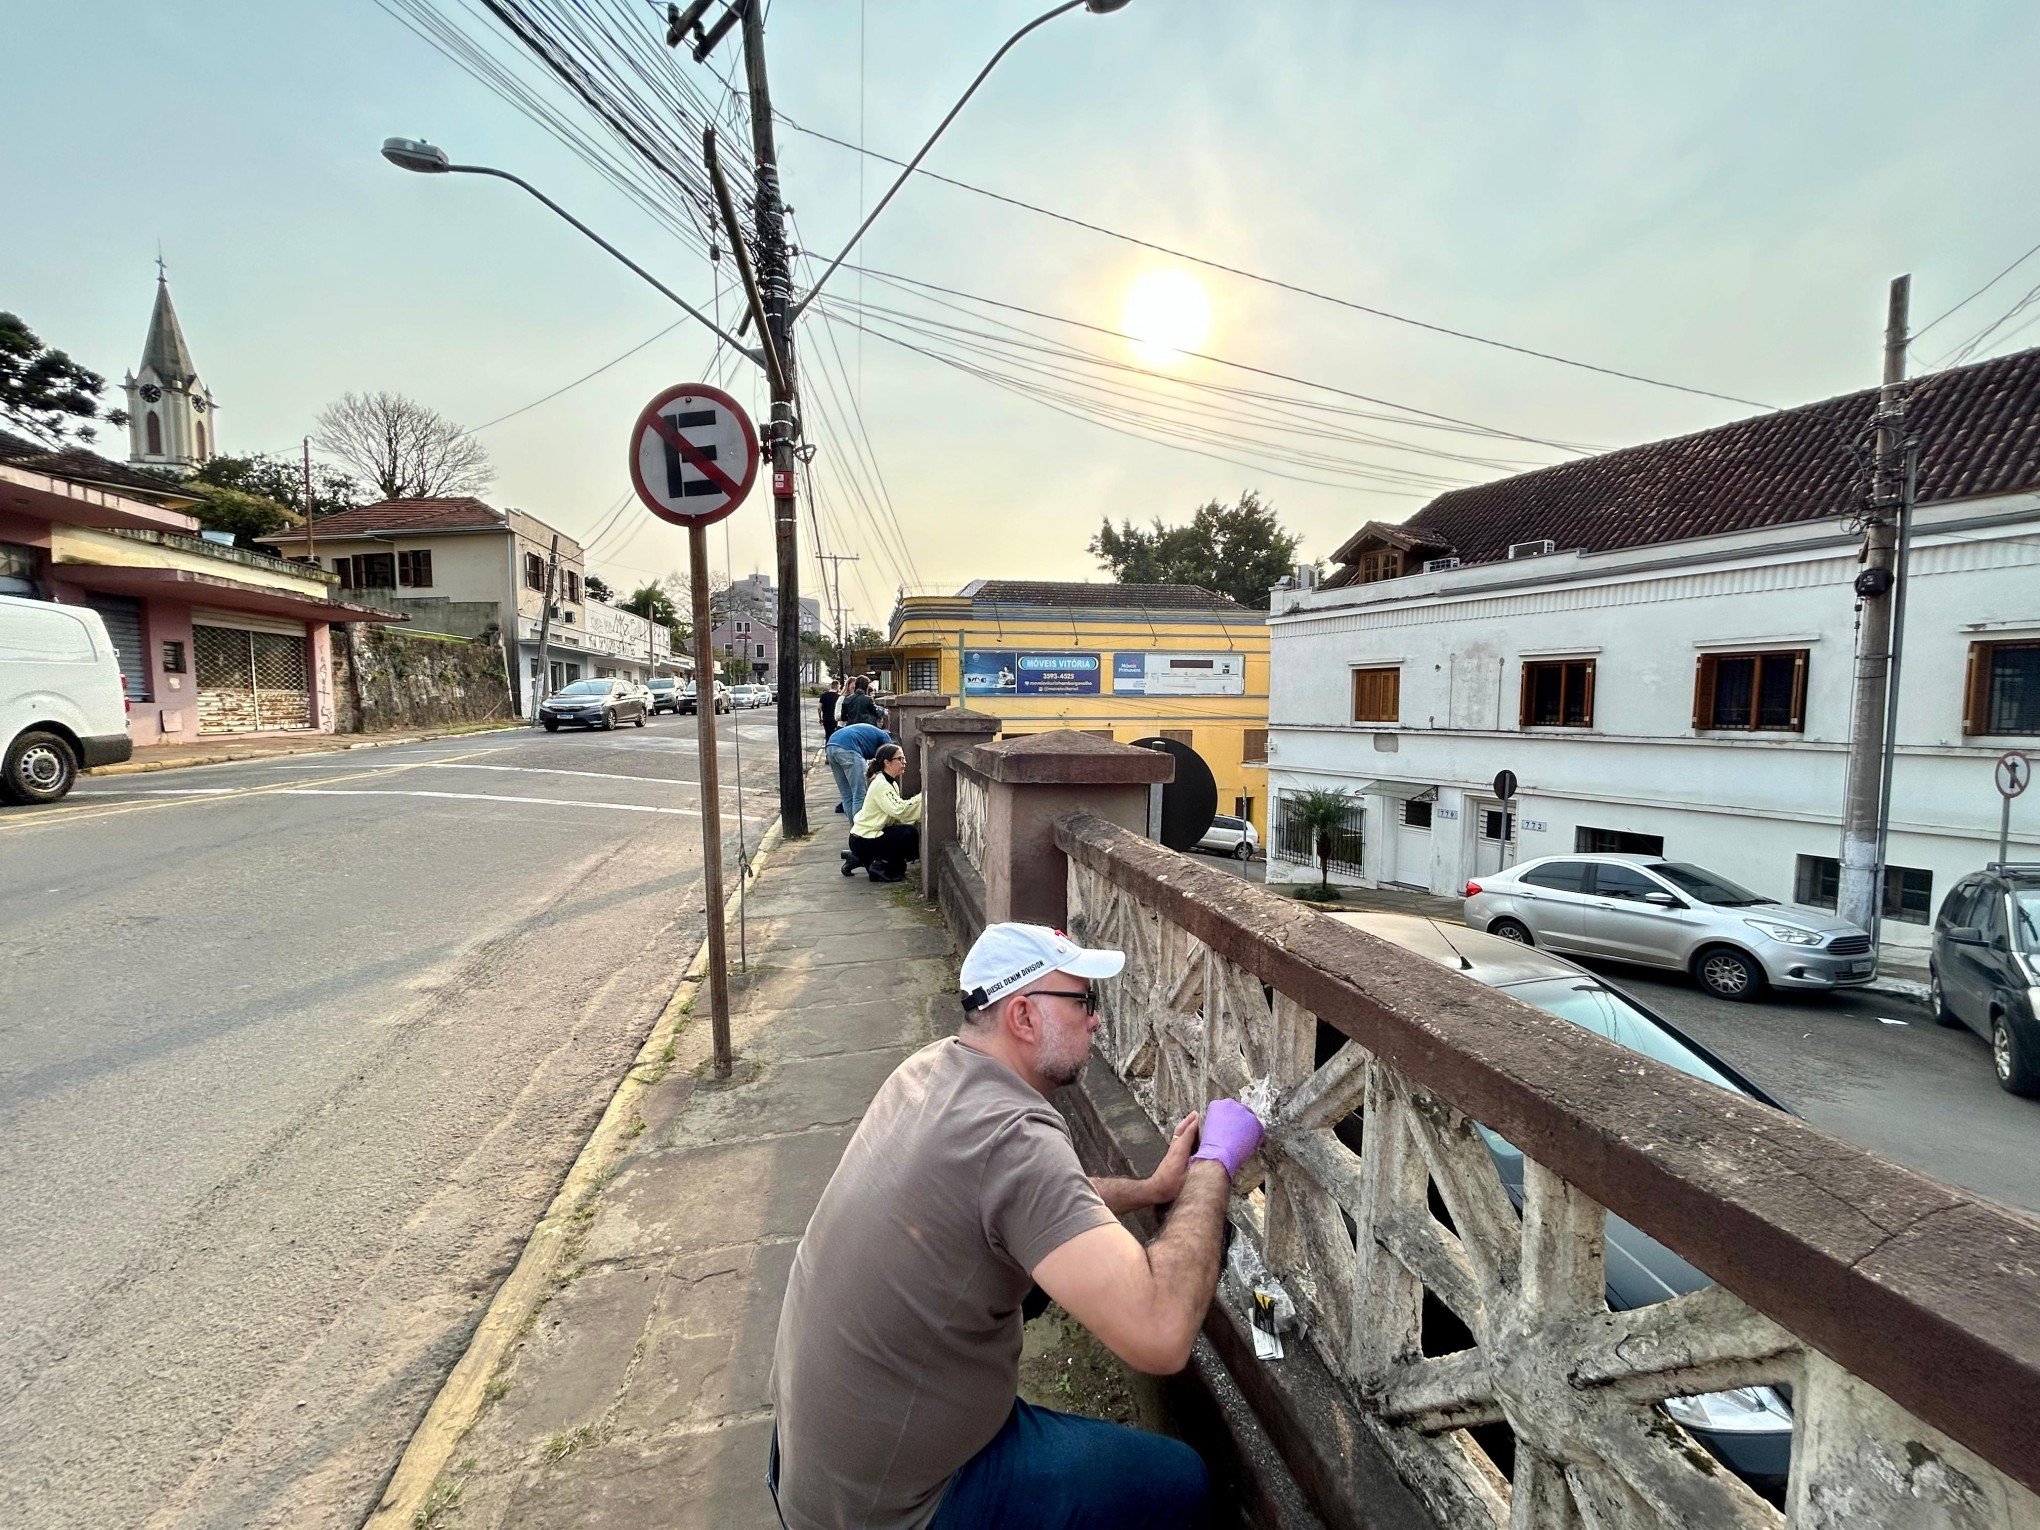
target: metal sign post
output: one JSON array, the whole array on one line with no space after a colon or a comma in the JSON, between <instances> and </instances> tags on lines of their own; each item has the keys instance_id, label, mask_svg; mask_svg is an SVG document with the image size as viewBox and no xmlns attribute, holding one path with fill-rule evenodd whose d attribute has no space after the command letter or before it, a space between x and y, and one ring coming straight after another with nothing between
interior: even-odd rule
<instances>
[{"instance_id":1,"label":"metal sign post","mask_svg":"<svg viewBox=\"0 0 2040 1530\"><path fill-rule=\"evenodd\" d=\"M685 384L666 390L644 408L632 432L631 478L639 498L656 516L688 529L695 660L697 743L702 809L700 814L706 914L710 1012L715 1076L727 1079L733 1064L729 1022L714 672L706 527L732 513L747 495L757 475L760 457L757 433L745 412L729 394L703 384Z\"/></svg>"},{"instance_id":2,"label":"metal sign post","mask_svg":"<svg viewBox=\"0 0 2040 1530\"><path fill-rule=\"evenodd\" d=\"M1998 856L1999 864L2009 861L2009 819L2012 800L2024 792L2032 780L2032 765L2029 757L2018 751L2007 751L1995 764L1995 783L2001 798L2001 814Z\"/></svg>"},{"instance_id":3,"label":"metal sign post","mask_svg":"<svg viewBox=\"0 0 2040 1530\"><path fill-rule=\"evenodd\" d=\"M1518 778L1512 770L1504 769L1497 773L1492 783L1493 794L1502 804L1502 869L1506 869L1510 862L1510 852L1515 816L1509 805L1518 790Z\"/></svg>"}]
</instances>

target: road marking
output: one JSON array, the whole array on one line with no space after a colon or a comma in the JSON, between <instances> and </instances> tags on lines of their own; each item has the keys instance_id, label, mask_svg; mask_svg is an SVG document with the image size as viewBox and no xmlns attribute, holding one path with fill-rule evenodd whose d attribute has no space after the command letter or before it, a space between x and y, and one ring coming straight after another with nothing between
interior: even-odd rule
<instances>
[{"instance_id":1,"label":"road marking","mask_svg":"<svg viewBox=\"0 0 2040 1530\"><path fill-rule=\"evenodd\" d=\"M594 808L629 812L699 817L700 810L685 808L474 793L465 793L396 788L331 789L317 786L278 788L278 795L353 797L394 796L448 800L581 808Z\"/></svg>"},{"instance_id":2,"label":"road marking","mask_svg":"<svg viewBox=\"0 0 2040 1530\"><path fill-rule=\"evenodd\" d=\"M490 771L506 773L551 775L606 780L611 780L699 788L699 781L683 778L672 778L616 772L599 772L547 767L529 767L434 761L372 767L379 770L437 768ZM732 793L737 789L732 785L721 788L726 793Z\"/></svg>"},{"instance_id":3,"label":"road marking","mask_svg":"<svg viewBox=\"0 0 2040 1530\"><path fill-rule=\"evenodd\" d=\"M97 797L120 800L141 796L202 796L231 794L244 788L217 787L213 788L144 788L92 790L73 791L71 797Z\"/></svg>"}]
</instances>

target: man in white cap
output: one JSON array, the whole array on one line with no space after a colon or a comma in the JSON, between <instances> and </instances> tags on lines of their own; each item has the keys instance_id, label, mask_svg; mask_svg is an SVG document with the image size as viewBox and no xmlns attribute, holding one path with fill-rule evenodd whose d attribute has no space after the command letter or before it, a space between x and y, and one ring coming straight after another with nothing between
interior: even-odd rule
<instances>
[{"instance_id":1,"label":"man in white cap","mask_svg":"<svg viewBox=\"0 0 2040 1530\"><path fill-rule=\"evenodd\" d=\"M1261 1123L1240 1103L1223 1099L1178 1123L1162 1163L1143 1181L1087 1178L1049 1094L1083 1072L1097 1020L1093 984L1121 973L1124 953L1082 947L1043 925L987 926L961 966L962 1028L904 1061L871 1102L811 1220L794 1259L774 1352L776 1425L769 1479L788 1530L995 1530L1004 1526L1184 1527L1204 1523L1209 1488L1203 1462L1181 1441L1032 1406L1016 1399L1023 1302L1035 1282L1131 1367L1160 1375L1182 1369L1216 1288L1231 1177L1262 1140ZM1144 1247L1116 1218L1142 1207L1173 1206L1160 1236Z\"/></svg>"}]
</instances>

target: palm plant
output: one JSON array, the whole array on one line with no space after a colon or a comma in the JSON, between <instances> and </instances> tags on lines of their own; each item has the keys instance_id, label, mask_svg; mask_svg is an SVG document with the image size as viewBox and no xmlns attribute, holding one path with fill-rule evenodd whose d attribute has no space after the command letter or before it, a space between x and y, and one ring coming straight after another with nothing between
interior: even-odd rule
<instances>
[{"instance_id":1,"label":"palm plant","mask_svg":"<svg viewBox=\"0 0 2040 1530\"><path fill-rule=\"evenodd\" d=\"M1291 797L1284 806L1287 821L1301 831L1312 845L1320 873L1319 896L1328 902L1334 895L1329 880L1329 860L1331 855L1333 834L1347 825L1352 805L1351 795L1346 790L1312 789Z\"/></svg>"}]
</instances>

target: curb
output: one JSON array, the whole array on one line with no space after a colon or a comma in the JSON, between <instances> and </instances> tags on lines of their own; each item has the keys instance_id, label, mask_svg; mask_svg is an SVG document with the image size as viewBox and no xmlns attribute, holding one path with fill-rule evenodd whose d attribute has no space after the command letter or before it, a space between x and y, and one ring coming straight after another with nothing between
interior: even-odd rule
<instances>
[{"instance_id":1,"label":"curb","mask_svg":"<svg viewBox=\"0 0 2040 1530\"><path fill-rule=\"evenodd\" d=\"M475 736L493 732L518 731L530 725L519 722L361 741L331 746L314 746L250 754L215 753L160 760L130 761L89 768L86 773L94 777L144 773L230 763L254 763L272 759L315 754L334 754L449 738Z\"/></svg>"},{"instance_id":2,"label":"curb","mask_svg":"<svg viewBox=\"0 0 2040 1530\"><path fill-rule=\"evenodd\" d=\"M678 1035L707 966L707 941L703 939L629 1067L625 1070L602 1115L530 1236L517 1262L485 1310L467 1346L417 1426L362 1530L410 1530L444 1469L486 1405L488 1387L519 1338L527 1319L540 1306L573 1228L572 1217L634 1140L627 1121L639 1099L653 1086L640 1075L659 1061L658 1053ZM736 887L725 897L725 920L735 919L740 897L757 883L768 861L785 840L776 817L751 853L748 880L739 871Z\"/></svg>"}]
</instances>

